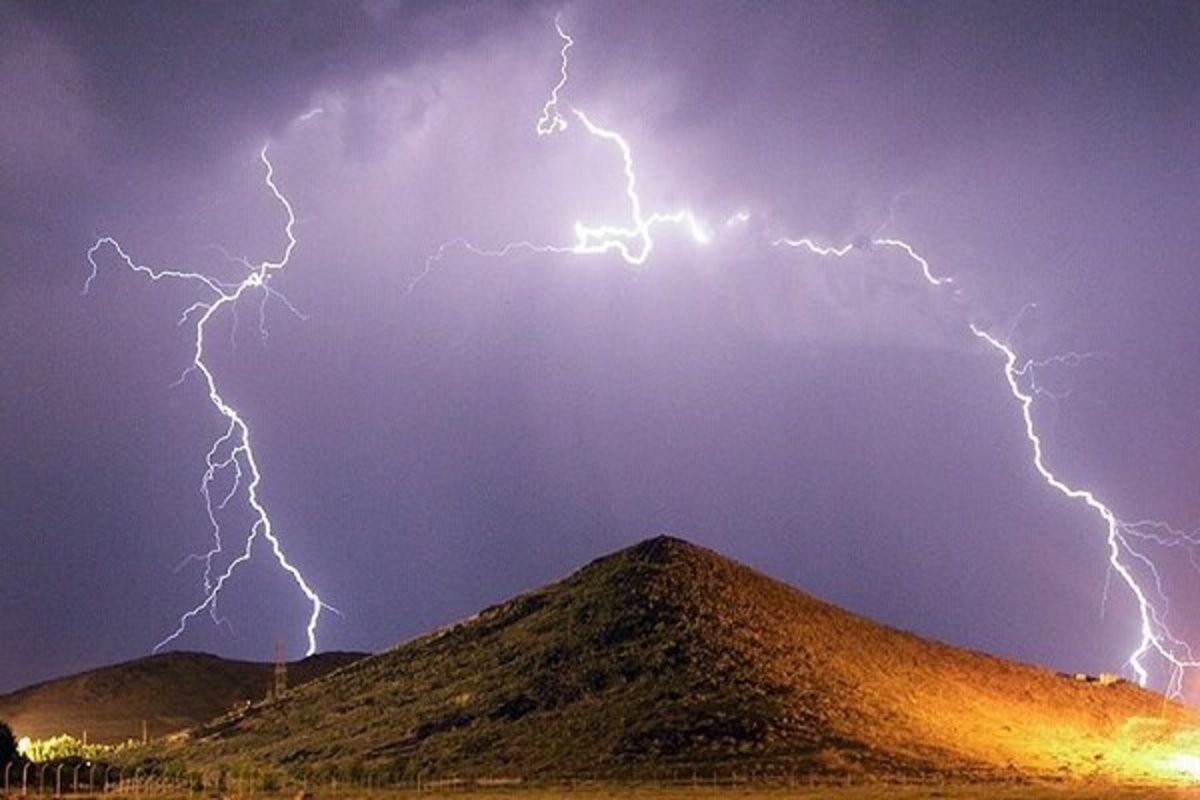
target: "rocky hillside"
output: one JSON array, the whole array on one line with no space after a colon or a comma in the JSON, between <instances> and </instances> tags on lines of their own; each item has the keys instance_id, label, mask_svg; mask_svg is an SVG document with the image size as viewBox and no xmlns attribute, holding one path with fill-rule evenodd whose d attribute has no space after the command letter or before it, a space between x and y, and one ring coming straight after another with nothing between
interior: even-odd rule
<instances>
[{"instance_id":1,"label":"rocky hillside","mask_svg":"<svg viewBox=\"0 0 1200 800\"><path fill-rule=\"evenodd\" d=\"M41 683L0 697L0 720L7 721L17 735L41 738L66 733L81 739L86 731L89 742L113 744L142 737L144 720L148 736L155 737L185 729L218 717L242 702L263 700L271 684L274 665L228 660L206 654L173 651ZM303 684L363 657L356 653L323 653L289 665L288 675L291 685Z\"/></svg>"},{"instance_id":2,"label":"rocky hillside","mask_svg":"<svg viewBox=\"0 0 1200 800\"><path fill-rule=\"evenodd\" d=\"M678 771L782 772L911 780L1007 778L1034 775L1154 775L1199 721L1194 713L1126 682L1104 685L919 638L838 609L708 550L662 536L593 562L568 578L299 687L280 701L261 704L194 730L165 754L192 767L271 765L291 774L353 768L409 775L561 776L588 773L618 778Z\"/></svg>"}]
</instances>

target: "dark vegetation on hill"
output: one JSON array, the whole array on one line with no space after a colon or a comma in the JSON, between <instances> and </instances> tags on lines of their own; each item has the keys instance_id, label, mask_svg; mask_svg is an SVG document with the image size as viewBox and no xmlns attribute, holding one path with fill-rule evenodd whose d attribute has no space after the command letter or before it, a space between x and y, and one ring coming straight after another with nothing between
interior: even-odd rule
<instances>
[{"instance_id":1,"label":"dark vegetation on hill","mask_svg":"<svg viewBox=\"0 0 1200 800\"><path fill-rule=\"evenodd\" d=\"M17 755L17 745L15 737L10 727L4 722L0 720L0 766L6 765L13 761Z\"/></svg>"},{"instance_id":2,"label":"dark vegetation on hill","mask_svg":"<svg viewBox=\"0 0 1200 800\"><path fill-rule=\"evenodd\" d=\"M915 780L993 780L1038 775L1154 776L1163 758L1198 720L1194 713L1130 684L1083 683L1041 669L922 639L838 609L707 550L674 538L660 537L597 560L562 581L495 606L463 622L367 658L267 702L201 726L163 748L157 757L196 768L273 767L292 775L320 775L334 768L404 775L548 777L587 774L618 778L690 772L777 772Z\"/></svg>"},{"instance_id":3,"label":"dark vegetation on hill","mask_svg":"<svg viewBox=\"0 0 1200 800\"><path fill-rule=\"evenodd\" d=\"M272 682L273 665L229 660L202 653L169 652L37 684L0 697L0 718L8 723L19 737L44 738L66 733L81 739L85 730L89 743L112 744L142 737L144 720L149 737L157 737L197 725L230 711L236 704L264 699ZM324 653L288 665L288 675L291 685L303 684L364 657L356 653Z\"/></svg>"}]
</instances>

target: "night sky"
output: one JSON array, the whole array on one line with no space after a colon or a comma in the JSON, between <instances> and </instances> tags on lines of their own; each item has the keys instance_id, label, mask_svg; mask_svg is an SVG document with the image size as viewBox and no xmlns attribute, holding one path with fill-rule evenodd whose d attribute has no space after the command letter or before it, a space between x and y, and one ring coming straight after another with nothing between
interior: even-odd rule
<instances>
[{"instance_id":1,"label":"night sky","mask_svg":"<svg viewBox=\"0 0 1200 800\"><path fill-rule=\"evenodd\" d=\"M1025 358L1096 352L1077 366L1045 370L1035 415L1056 473L1095 491L1124 519L1157 518L1187 530L1200 524L1200 358L1196 314L1200 298L1200 6L1195 4L1007 3L426 4L365 0L357 3L8 3L0 9L0 689L146 654L203 595L198 564L182 562L211 541L199 488L205 450L223 426L196 379L171 387L191 355L179 312L201 297L192 286L150 284L107 255L88 296L86 251L98 235L116 236L139 262L236 275L218 248L256 260L278 257L284 243L282 211L263 186L259 149L268 140L278 183L298 214L296 255L273 282L308 319L270 300L261 338L256 299L214 323L211 363L225 393L247 420L263 474L261 493L290 558L340 616L321 617L320 648L377 650L564 575L588 559L665 531L708 545L825 599L926 636L1073 671L1121 670L1138 636L1134 604L1108 572L1102 521L1049 489L1036 474L1000 358L966 330L971 321L1007 336ZM627 221L619 154L575 126L550 138L533 129L559 67L555 13L576 40L563 100L629 139L647 209L691 208L716 234L706 248L665 227L645 269L629 269L617 256L519 255L491 260L453 249L408 293L439 243L461 236L484 248L519 239L567 244L575 219ZM263 550L223 595L224 627L200 617L177 645L268 661L277 638L302 655L305 600ZM875 252L829 261L770 246L783 235L841 244L880 233L910 241L958 291L934 290L896 253ZM1200 576L1188 547L1145 547L1159 567L1175 632L1200 641Z\"/></svg>"}]
</instances>

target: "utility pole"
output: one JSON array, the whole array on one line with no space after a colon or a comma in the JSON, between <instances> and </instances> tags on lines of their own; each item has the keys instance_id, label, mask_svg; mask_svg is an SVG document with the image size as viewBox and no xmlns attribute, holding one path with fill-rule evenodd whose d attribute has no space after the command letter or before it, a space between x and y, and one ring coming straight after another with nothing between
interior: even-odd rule
<instances>
[{"instance_id":1,"label":"utility pole","mask_svg":"<svg viewBox=\"0 0 1200 800\"><path fill-rule=\"evenodd\" d=\"M271 698L279 700L286 691L288 678L287 673L287 664L286 645L283 639L277 639L274 648L274 677Z\"/></svg>"}]
</instances>

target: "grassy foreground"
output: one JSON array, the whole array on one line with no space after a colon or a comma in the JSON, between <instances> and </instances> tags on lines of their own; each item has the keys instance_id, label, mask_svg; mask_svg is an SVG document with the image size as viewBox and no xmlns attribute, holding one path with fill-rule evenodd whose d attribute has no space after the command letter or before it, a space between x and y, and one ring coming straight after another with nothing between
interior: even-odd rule
<instances>
[{"instance_id":1,"label":"grassy foreground","mask_svg":"<svg viewBox=\"0 0 1200 800\"><path fill-rule=\"evenodd\" d=\"M554 800L559 797L578 800L723 800L728 797L743 800L913 800L924 800L960 798L967 800L1145 800L1164 800L1168 798L1200 798L1200 788L1140 788L1119 787L1007 786L962 785L937 787L911 787L881 786L778 788L746 787L640 787L529 789L410 792L367 794L316 792L313 800L348 800L352 798L368 797L380 800L449 800L466 797L476 800Z\"/></svg>"},{"instance_id":2,"label":"grassy foreground","mask_svg":"<svg viewBox=\"0 0 1200 800\"><path fill-rule=\"evenodd\" d=\"M797 788L729 787L607 787L488 791L484 790L379 794L380 800L448 800L464 796L479 800L552 800L559 797L577 800L723 800L728 797L744 800L918 800L961 798L968 800L1162 800L1168 798L1200 798L1200 788L1137 788L1106 786L1082 787L1044 786L1004 786L970 785L934 787L901 787L886 785L873 787L857 786L821 786ZM315 800L332 800L335 796L325 792L314 794ZM338 799L362 796L338 793Z\"/></svg>"},{"instance_id":3,"label":"grassy foreground","mask_svg":"<svg viewBox=\"0 0 1200 800\"><path fill-rule=\"evenodd\" d=\"M971 800L1163 800L1170 798L1200 798L1200 785L1130 787L1103 783L1076 783L994 784L982 783L912 786L889 784L864 785L760 786L726 786L586 785L534 786L367 790L356 787L321 787L308 793L312 800L453 800L459 797L480 800L630 800L817 800L924 800L961 798ZM93 795L98 800L115 796L154 798L158 800L181 800L220 796L196 793L166 792L145 789L137 793L128 790L106 795ZM222 800L295 800L301 795L295 792L264 792L246 793L228 792ZM65 795L84 800L89 794ZM21 797L18 792L10 795L13 799Z\"/></svg>"}]
</instances>

